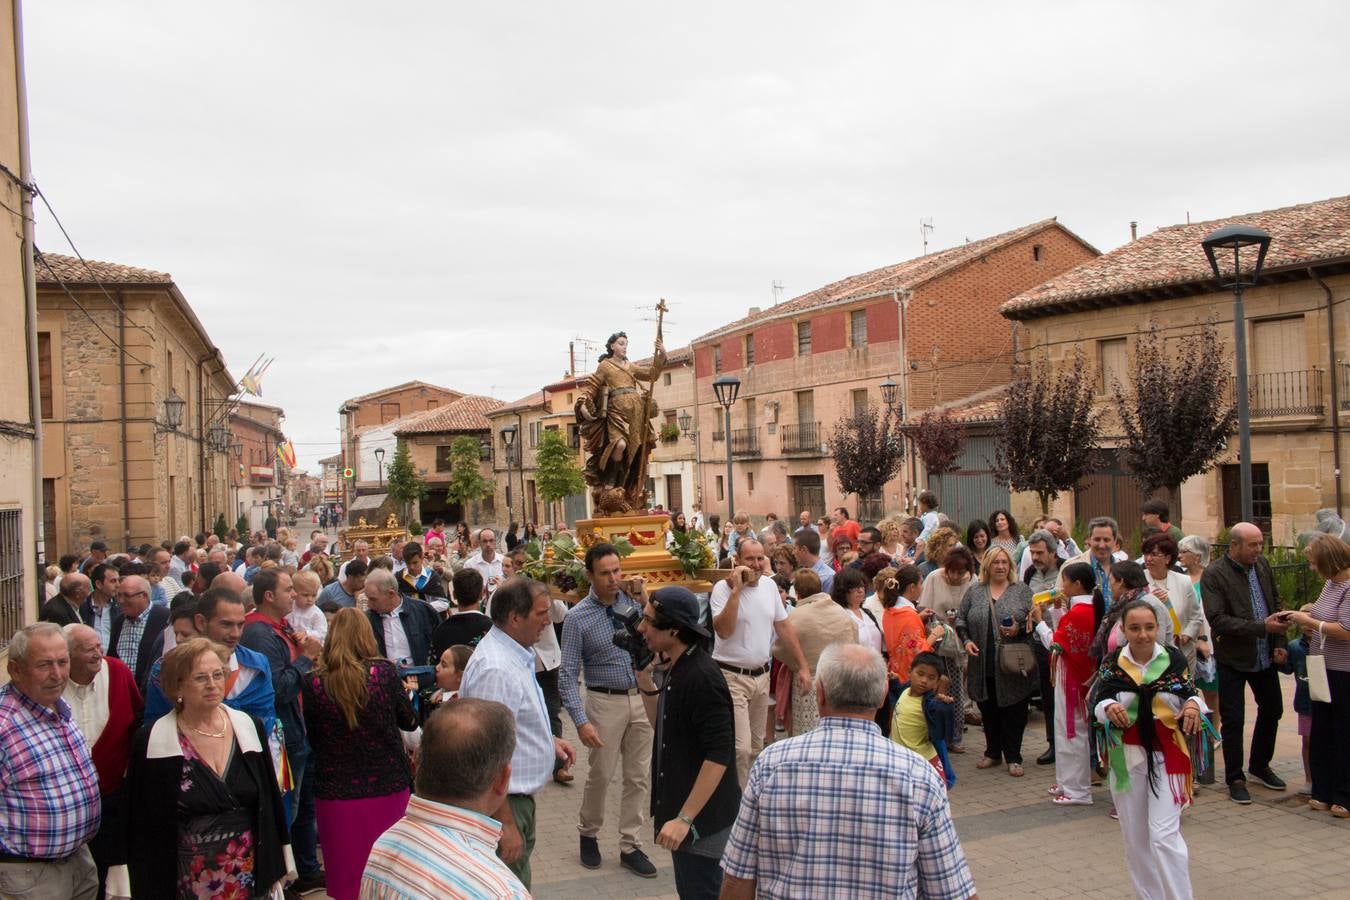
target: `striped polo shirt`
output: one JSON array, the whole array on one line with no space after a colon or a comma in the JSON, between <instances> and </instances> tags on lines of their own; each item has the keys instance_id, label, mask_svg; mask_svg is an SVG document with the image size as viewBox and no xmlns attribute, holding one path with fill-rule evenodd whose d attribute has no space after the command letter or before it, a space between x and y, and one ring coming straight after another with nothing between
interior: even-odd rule
<instances>
[{"instance_id":1,"label":"striped polo shirt","mask_svg":"<svg viewBox=\"0 0 1350 900\"><path fill-rule=\"evenodd\" d=\"M507 898L525 900L531 894L495 853L502 830L498 821L470 810L439 803L415 795L411 797L404 817L390 828L374 843L363 874L359 895L362 900L421 900L428 897L474 900L481 898Z\"/></svg>"}]
</instances>

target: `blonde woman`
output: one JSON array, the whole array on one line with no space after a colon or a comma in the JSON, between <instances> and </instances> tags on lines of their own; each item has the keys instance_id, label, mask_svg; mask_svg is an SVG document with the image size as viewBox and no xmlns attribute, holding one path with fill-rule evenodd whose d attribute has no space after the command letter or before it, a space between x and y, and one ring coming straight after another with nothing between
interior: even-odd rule
<instances>
[{"instance_id":1,"label":"blonde woman","mask_svg":"<svg viewBox=\"0 0 1350 900\"><path fill-rule=\"evenodd\" d=\"M925 544L924 559L918 566L920 571L925 577L943 566L947 551L958 544L958 536L954 529L947 527L938 527L931 532Z\"/></svg>"},{"instance_id":2,"label":"blonde woman","mask_svg":"<svg viewBox=\"0 0 1350 900\"><path fill-rule=\"evenodd\" d=\"M411 775L400 732L414 730L417 724L408 693L416 688L415 678L409 686L400 679L394 664L380 656L369 620L356 609L344 608L334 616L319 664L302 682L306 729L313 752L305 777L315 777L315 812L325 864L328 894L336 900L356 900L362 872L374 841L403 816L408 801Z\"/></svg>"}]
</instances>

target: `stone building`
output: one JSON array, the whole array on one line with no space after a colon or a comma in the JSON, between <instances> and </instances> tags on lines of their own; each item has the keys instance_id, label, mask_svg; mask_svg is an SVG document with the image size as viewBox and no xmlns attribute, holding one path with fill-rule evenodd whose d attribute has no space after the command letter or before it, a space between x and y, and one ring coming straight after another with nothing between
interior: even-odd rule
<instances>
[{"instance_id":1,"label":"stone building","mask_svg":"<svg viewBox=\"0 0 1350 900\"><path fill-rule=\"evenodd\" d=\"M250 531L261 530L268 515L283 503L287 482L287 470L276 453L278 445L286 440L281 424L285 414L281 408L252 401L241 401L230 416L234 460L230 479L235 493L235 511L228 521L233 524L236 517L243 516L248 520Z\"/></svg>"},{"instance_id":2,"label":"stone building","mask_svg":"<svg viewBox=\"0 0 1350 900\"><path fill-rule=\"evenodd\" d=\"M219 422L236 387L222 356L170 275L141 268L45 253L37 266L39 351L43 402L43 515L48 559L86 547L96 537L116 548L161 541L209 529L218 514L233 511L226 452L208 449L204 436ZM181 401L181 422L173 422L177 400Z\"/></svg>"},{"instance_id":3,"label":"stone building","mask_svg":"<svg viewBox=\"0 0 1350 900\"><path fill-rule=\"evenodd\" d=\"M830 508L845 505L866 520L909 508L922 476L911 452L902 472L877 495L860 501L842 495L830 456L830 434L840 416L881 401L879 385L891 377L899 386L898 402L909 415L1008 382L1011 371L1013 337L998 309L1006 300L1097 255L1096 250L1051 218L1001 234L844 279L767 309L752 308L748 316L693 340L695 391L690 412L699 436L700 486L705 512L726 512L725 463L730 448L736 510L759 518L770 512L788 516L806 508L817 518ZM735 375L741 383L728 436L711 383L723 374Z\"/></svg>"},{"instance_id":4,"label":"stone building","mask_svg":"<svg viewBox=\"0 0 1350 900\"><path fill-rule=\"evenodd\" d=\"M5 299L0 305L0 657L13 632L36 617L42 582L40 565L44 547L39 530L43 496L38 471L38 451L44 408L49 405L50 381L42 382L42 398L34 397L40 347L34 348L29 305L34 299L31 271L24 265L32 233L31 212L25 229L25 194L17 179L28 178L26 100L22 91L20 57L21 35L15 32L15 15L0 16L0 163L5 174L0 180L0 213L5 216L5 228L0 230L0 289Z\"/></svg>"},{"instance_id":5,"label":"stone building","mask_svg":"<svg viewBox=\"0 0 1350 900\"><path fill-rule=\"evenodd\" d=\"M462 398L464 393L417 380L413 380L348 399L339 406L342 467L358 470L362 461L357 442L358 433L363 429L387 424L410 414L436 408ZM350 510L356 492L354 479L344 479L341 484L343 506Z\"/></svg>"},{"instance_id":6,"label":"stone building","mask_svg":"<svg viewBox=\"0 0 1350 900\"><path fill-rule=\"evenodd\" d=\"M427 527L438 518L452 525L460 521L484 526L499 523L500 518L494 494L465 505L448 497L447 490L452 471L451 448L456 439L468 436L480 447L479 473L489 481L494 481L492 426L486 415L504 404L500 401L486 396L466 395L451 403L398 420L393 435L396 440L406 443L413 466L427 483L428 492L418 505L418 517Z\"/></svg>"},{"instance_id":7,"label":"stone building","mask_svg":"<svg viewBox=\"0 0 1350 900\"><path fill-rule=\"evenodd\" d=\"M495 501L499 518L522 523L533 522L542 530L562 521L570 526L590 513L589 491L585 491L551 503L540 496L536 481L538 469L536 453L543 432L553 430L561 431L577 455L578 467L584 463L574 411L580 377L568 377L485 413L492 425L493 445L493 470L498 483L498 493ZM508 453L505 430L515 428L513 445Z\"/></svg>"},{"instance_id":8,"label":"stone building","mask_svg":"<svg viewBox=\"0 0 1350 900\"><path fill-rule=\"evenodd\" d=\"M690 430L692 434L692 410L695 402L693 355L689 347L669 350L666 368L653 387L653 402L661 414L652 424L657 433L657 442L649 461L649 502L671 511L691 512L694 503L700 500L697 458L698 443L679 428L679 417L683 412L690 416Z\"/></svg>"},{"instance_id":9,"label":"stone building","mask_svg":"<svg viewBox=\"0 0 1350 900\"><path fill-rule=\"evenodd\" d=\"M1155 320L1167 338L1176 338L1206 322L1215 322L1230 359L1233 353L1233 293L1218 290L1200 241L1222 225L1241 223L1263 228L1273 236L1260 285L1245 292L1255 518L1280 543L1291 543L1295 534L1312 526L1315 509L1342 506L1341 460L1336 457L1342 411L1350 401L1350 371L1345 356L1350 343L1350 314L1343 302L1350 297L1350 196L1317 202L1212 221L1166 227L1090 261L1007 301L1001 312L1017 325L1018 345L1030 359L1044 358L1063 366L1076 348L1083 347L1097 387L1108 445L1120 442L1121 428L1107 391L1117 379L1128 387L1134 349L1140 334ZM1214 471L1186 480L1181 489L1182 529L1210 536L1239 519L1238 441L1233 440ZM1137 526L1141 491L1109 451L1104 469L1062 502L1059 512L1079 519L1096 514L1113 514L1129 528Z\"/></svg>"}]
</instances>

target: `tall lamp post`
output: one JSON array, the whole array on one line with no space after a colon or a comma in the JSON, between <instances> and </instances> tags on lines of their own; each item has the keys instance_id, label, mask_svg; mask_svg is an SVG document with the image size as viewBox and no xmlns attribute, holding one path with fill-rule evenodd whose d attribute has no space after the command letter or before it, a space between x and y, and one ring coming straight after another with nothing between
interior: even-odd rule
<instances>
[{"instance_id":1,"label":"tall lamp post","mask_svg":"<svg viewBox=\"0 0 1350 900\"><path fill-rule=\"evenodd\" d=\"M379 477L379 489L382 494L383 490L383 461L386 451L382 446L374 450L374 455L377 461Z\"/></svg>"},{"instance_id":2,"label":"tall lamp post","mask_svg":"<svg viewBox=\"0 0 1350 900\"><path fill-rule=\"evenodd\" d=\"M724 408L724 437L726 449L726 497L728 505L728 522L735 517L732 463L731 407L736 401L741 382L736 376L722 375L713 381L713 387L718 403Z\"/></svg>"},{"instance_id":3,"label":"tall lamp post","mask_svg":"<svg viewBox=\"0 0 1350 900\"><path fill-rule=\"evenodd\" d=\"M1265 230L1245 225L1229 225L1210 233L1201 243L1220 288L1232 288L1234 295L1234 320L1237 379L1236 389L1238 412L1241 513L1244 522L1252 522L1254 517L1253 490L1252 486L1247 358L1243 289L1257 284L1272 238ZM1232 272L1226 275L1221 260L1225 261L1230 252L1232 257ZM1251 269L1249 274L1244 273L1244 267Z\"/></svg>"},{"instance_id":4,"label":"tall lamp post","mask_svg":"<svg viewBox=\"0 0 1350 900\"><path fill-rule=\"evenodd\" d=\"M511 470L514 455L513 448L518 429L513 425L509 425L501 429L501 434L506 452L507 486L508 495L511 491ZM512 516L510 498L508 496L508 519ZM523 497L522 498L522 521L524 520Z\"/></svg>"}]
</instances>

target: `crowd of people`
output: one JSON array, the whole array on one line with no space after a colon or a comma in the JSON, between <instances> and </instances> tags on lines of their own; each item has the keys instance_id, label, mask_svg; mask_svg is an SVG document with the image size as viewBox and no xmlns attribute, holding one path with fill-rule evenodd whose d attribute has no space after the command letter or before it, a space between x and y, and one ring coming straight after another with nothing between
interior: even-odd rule
<instances>
[{"instance_id":1,"label":"crowd of people","mask_svg":"<svg viewBox=\"0 0 1350 900\"><path fill-rule=\"evenodd\" d=\"M1087 521L1081 548L1060 520L1046 516L1023 530L1008 509L959 527L925 491L918 512L863 526L841 508L819 520L804 510L795 523L673 513L670 531L701 531L725 573L706 595L625 575L618 548L597 542L585 549L586 594L567 602L523 571L534 526L497 530L436 522L420 540L397 540L380 556L361 540L336 555L321 529L303 547L291 533L204 535L112 553L102 541L59 561L38 620L9 642L9 681L0 694L0 889L29 897L292 897L324 888L333 898L529 897L537 796L549 781L578 790L578 861L590 870L603 867L607 789L619 775L618 866L638 877L656 877L650 846L670 850L679 896L975 896L975 886L947 804L969 727L984 735L977 768L1024 776L1022 743L1034 703L1042 710L1055 806L1089 806L1104 780L1121 830L1126 868L1141 898L1192 896L1181 816L1198 782L1214 782L1219 744L1227 793L1236 804L1250 803L1249 779L1278 792L1288 787L1271 767L1283 704L1279 672L1295 673L1309 807L1350 819L1350 547L1332 527L1308 536L1306 557L1327 582L1316 603L1286 609L1256 525L1237 524L1217 559L1210 541L1171 526L1165 503L1144 504L1142 556L1130 560L1119 524L1107 517ZM586 781L572 785L576 749L562 737L564 710L589 756ZM1246 689L1258 708L1248 753L1243 755Z\"/></svg>"}]
</instances>

